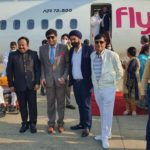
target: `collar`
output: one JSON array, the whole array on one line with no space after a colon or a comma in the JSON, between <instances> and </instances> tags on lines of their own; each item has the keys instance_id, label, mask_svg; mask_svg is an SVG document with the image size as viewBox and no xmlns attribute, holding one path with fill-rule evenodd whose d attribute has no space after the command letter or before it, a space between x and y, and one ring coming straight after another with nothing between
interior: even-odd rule
<instances>
[{"instance_id":1,"label":"collar","mask_svg":"<svg viewBox=\"0 0 150 150\"><path fill-rule=\"evenodd\" d=\"M74 53L80 53L82 49L82 45L78 50L79 51L75 51L75 50L74 48Z\"/></svg>"},{"instance_id":2,"label":"collar","mask_svg":"<svg viewBox=\"0 0 150 150\"><path fill-rule=\"evenodd\" d=\"M49 48L53 48L52 47L56 49L57 45L56 43L54 46L49 45Z\"/></svg>"},{"instance_id":3,"label":"collar","mask_svg":"<svg viewBox=\"0 0 150 150\"><path fill-rule=\"evenodd\" d=\"M99 56L99 55L103 55L106 49L105 49L100 53L97 52L97 50L95 54Z\"/></svg>"},{"instance_id":4,"label":"collar","mask_svg":"<svg viewBox=\"0 0 150 150\"><path fill-rule=\"evenodd\" d=\"M10 52L15 52L16 50L17 49L13 50L10 50Z\"/></svg>"},{"instance_id":5,"label":"collar","mask_svg":"<svg viewBox=\"0 0 150 150\"><path fill-rule=\"evenodd\" d=\"M29 48L25 53L22 53L18 50L20 49L15 50L19 52L19 54L23 54L21 55L26 54L27 54L31 51L30 50Z\"/></svg>"}]
</instances>

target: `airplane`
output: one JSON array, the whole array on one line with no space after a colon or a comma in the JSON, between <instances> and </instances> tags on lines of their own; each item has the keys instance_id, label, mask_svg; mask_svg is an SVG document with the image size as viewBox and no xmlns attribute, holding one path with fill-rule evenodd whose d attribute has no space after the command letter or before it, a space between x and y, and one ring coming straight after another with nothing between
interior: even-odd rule
<instances>
[{"instance_id":1,"label":"airplane","mask_svg":"<svg viewBox=\"0 0 150 150\"><path fill-rule=\"evenodd\" d=\"M135 46L139 51L141 46L140 43L140 39L141 35L150 35L150 9L149 11L150 1L148 0L1 0L0 3L0 54L9 49L9 43L12 41L17 41L18 37L24 36L28 37L30 41L30 48L34 50L38 51L40 45L42 40L45 39L45 32L50 28L57 29L59 41L62 34L68 33L72 30L76 29L81 31L83 35L83 39L91 39L91 25L90 20L92 15L95 10L101 10L104 6L108 7L111 14L111 30L112 44L114 49L122 58L126 56L126 52L127 48L131 46Z\"/></svg>"}]
</instances>

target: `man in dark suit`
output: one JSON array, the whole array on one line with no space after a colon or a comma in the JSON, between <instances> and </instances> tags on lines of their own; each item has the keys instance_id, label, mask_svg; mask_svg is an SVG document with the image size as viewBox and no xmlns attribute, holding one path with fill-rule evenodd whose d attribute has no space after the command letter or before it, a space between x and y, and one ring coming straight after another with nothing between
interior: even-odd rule
<instances>
[{"instance_id":1,"label":"man in dark suit","mask_svg":"<svg viewBox=\"0 0 150 150\"><path fill-rule=\"evenodd\" d=\"M18 40L18 49L15 53L10 53L8 61L7 70L8 83L11 91L13 92L15 91L17 95L17 97L19 101L20 110L22 121L22 125L19 131L20 133L24 133L29 127L30 125L30 129L31 133L33 133L37 132L36 126L37 118L37 99L36 92L39 88L40 82L40 76L41 72L40 68L40 64L37 53L29 49L29 42L28 38L24 37L20 37ZM28 120L28 113L29 115L29 123Z\"/></svg>"},{"instance_id":2,"label":"man in dark suit","mask_svg":"<svg viewBox=\"0 0 150 150\"><path fill-rule=\"evenodd\" d=\"M72 48L70 49L69 58L69 71L70 81L70 85L73 85L73 88L75 97L79 110L80 121L78 125L72 126L71 129L74 130L83 129L82 135L80 136L84 137L88 136L91 128L92 119L91 112L90 100L92 84L91 79L91 66L90 55L92 51L92 48L86 45L82 45L81 41L82 35L80 31L76 30L72 30L69 34L69 37L71 42Z\"/></svg>"},{"instance_id":3,"label":"man in dark suit","mask_svg":"<svg viewBox=\"0 0 150 150\"><path fill-rule=\"evenodd\" d=\"M100 24L100 34L105 34L105 32L110 32L110 14L108 13L108 9L105 5L105 7L103 7L102 21Z\"/></svg>"}]
</instances>

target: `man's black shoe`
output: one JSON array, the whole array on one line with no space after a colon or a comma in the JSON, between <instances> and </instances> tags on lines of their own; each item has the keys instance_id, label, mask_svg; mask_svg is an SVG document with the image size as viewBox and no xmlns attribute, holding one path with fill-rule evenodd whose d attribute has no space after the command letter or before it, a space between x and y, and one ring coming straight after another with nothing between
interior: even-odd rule
<instances>
[{"instance_id":1,"label":"man's black shoe","mask_svg":"<svg viewBox=\"0 0 150 150\"><path fill-rule=\"evenodd\" d=\"M76 109L75 106L74 106L70 104L65 106L67 107L65 108L72 109Z\"/></svg>"},{"instance_id":2,"label":"man's black shoe","mask_svg":"<svg viewBox=\"0 0 150 150\"><path fill-rule=\"evenodd\" d=\"M19 131L20 133L24 133L28 128L29 130L29 128L28 124L22 123L22 125Z\"/></svg>"},{"instance_id":3,"label":"man's black shoe","mask_svg":"<svg viewBox=\"0 0 150 150\"><path fill-rule=\"evenodd\" d=\"M84 129L84 127L82 125L78 124L79 125L71 126L70 128L71 130L75 130Z\"/></svg>"},{"instance_id":4,"label":"man's black shoe","mask_svg":"<svg viewBox=\"0 0 150 150\"><path fill-rule=\"evenodd\" d=\"M36 125L34 124L30 124L30 132L32 133L36 133L37 132Z\"/></svg>"},{"instance_id":5,"label":"man's black shoe","mask_svg":"<svg viewBox=\"0 0 150 150\"><path fill-rule=\"evenodd\" d=\"M87 137L88 136L90 131L89 131L88 127L87 129L84 129L81 135L83 137Z\"/></svg>"}]
</instances>

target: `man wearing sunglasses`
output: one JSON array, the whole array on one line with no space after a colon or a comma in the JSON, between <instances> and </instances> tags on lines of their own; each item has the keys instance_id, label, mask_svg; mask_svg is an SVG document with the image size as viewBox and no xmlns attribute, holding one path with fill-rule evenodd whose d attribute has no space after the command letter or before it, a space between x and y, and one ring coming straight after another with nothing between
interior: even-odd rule
<instances>
[{"instance_id":1,"label":"man wearing sunglasses","mask_svg":"<svg viewBox=\"0 0 150 150\"><path fill-rule=\"evenodd\" d=\"M95 38L95 50L91 55L91 62L92 78L92 82L93 84L96 101L100 111L101 117L101 135L96 136L95 139L98 140L102 140L102 144L103 148L109 148L109 144L108 140L111 136L111 132L113 115L114 102L115 98L116 84L121 78L123 75L123 68L122 70L121 62L117 53L111 51L105 48L106 46L106 39L104 35L97 35Z\"/></svg>"},{"instance_id":2,"label":"man wearing sunglasses","mask_svg":"<svg viewBox=\"0 0 150 150\"><path fill-rule=\"evenodd\" d=\"M68 52L67 47L66 45L57 43L57 31L53 29L49 29L46 33L45 35L47 39L48 43L48 44L41 46L39 51L40 55L42 73L41 78L41 84L46 87L47 103L48 126L48 131L49 133L53 133L55 129L56 113L56 107L55 105L57 101L57 103L58 121L57 119L58 130L61 134L64 130L64 120L65 100L65 81L68 75Z\"/></svg>"}]
</instances>

